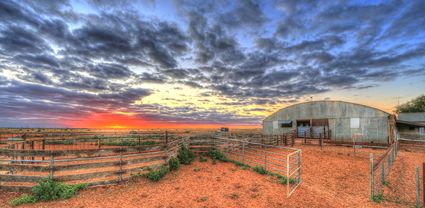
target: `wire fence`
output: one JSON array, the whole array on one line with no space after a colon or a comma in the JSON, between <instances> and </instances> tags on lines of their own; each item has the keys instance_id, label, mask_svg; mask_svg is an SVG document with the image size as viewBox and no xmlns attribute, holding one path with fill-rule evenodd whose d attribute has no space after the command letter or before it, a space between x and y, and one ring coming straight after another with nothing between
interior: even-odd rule
<instances>
[{"instance_id":1,"label":"wire fence","mask_svg":"<svg viewBox=\"0 0 425 208\"><path fill-rule=\"evenodd\" d=\"M396 141L389 147L385 153L376 158L373 153L370 153L370 195L372 199L379 195L383 195L384 187L389 185L388 181L386 180L392 168L397 156L399 149L399 143L400 142Z\"/></svg>"},{"instance_id":2,"label":"wire fence","mask_svg":"<svg viewBox=\"0 0 425 208\"><path fill-rule=\"evenodd\" d=\"M300 149L277 146L251 142L241 140L222 138L217 138L213 140L214 142L214 147L223 152L229 159L254 167L261 168L269 172L283 177L283 181L287 187L287 197L291 196L293 193L301 183L301 151Z\"/></svg>"}]
</instances>

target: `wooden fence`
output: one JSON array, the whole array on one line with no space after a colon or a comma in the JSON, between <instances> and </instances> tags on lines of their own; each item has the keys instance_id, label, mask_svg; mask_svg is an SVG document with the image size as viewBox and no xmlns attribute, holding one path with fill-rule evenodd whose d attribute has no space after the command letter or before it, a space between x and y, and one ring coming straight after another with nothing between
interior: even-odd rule
<instances>
[{"instance_id":1,"label":"wooden fence","mask_svg":"<svg viewBox=\"0 0 425 208\"><path fill-rule=\"evenodd\" d=\"M171 134L167 133L160 135L144 137L127 134L108 136L101 135L67 138L56 137L31 138L27 138L23 140L15 140L9 141L7 145L0 148L0 189L12 191L28 191L41 179L45 177L51 177L56 180L65 182L70 184L81 183L86 183L90 186L111 184L119 182L130 178L135 175L146 173L150 169L154 169L162 165L167 163L168 159L176 156L178 149L179 142L184 141L181 136Z\"/></svg>"}]
</instances>

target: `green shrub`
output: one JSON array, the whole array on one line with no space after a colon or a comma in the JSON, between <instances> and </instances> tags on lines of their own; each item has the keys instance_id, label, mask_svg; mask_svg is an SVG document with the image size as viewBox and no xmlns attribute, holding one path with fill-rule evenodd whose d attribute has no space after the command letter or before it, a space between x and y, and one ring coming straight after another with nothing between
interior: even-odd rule
<instances>
[{"instance_id":1,"label":"green shrub","mask_svg":"<svg viewBox=\"0 0 425 208\"><path fill-rule=\"evenodd\" d=\"M166 175L169 171L169 169L165 166L161 166L159 170L150 170L146 175L147 178L152 181L158 181Z\"/></svg>"},{"instance_id":2,"label":"green shrub","mask_svg":"<svg viewBox=\"0 0 425 208\"><path fill-rule=\"evenodd\" d=\"M169 169L170 171L177 170L178 170L180 166L180 162L178 158L172 158L168 161Z\"/></svg>"},{"instance_id":3,"label":"green shrub","mask_svg":"<svg viewBox=\"0 0 425 208\"><path fill-rule=\"evenodd\" d=\"M24 194L19 197L14 199L9 203L13 206L17 206L23 204L31 203L35 203L37 201L33 196L26 194Z\"/></svg>"},{"instance_id":4,"label":"green shrub","mask_svg":"<svg viewBox=\"0 0 425 208\"><path fill-rule=\"evenodd\" d=\"M32 190L32 196L38 201L47 201L61 199L66 199L70 198L75 195L78 191L88 186L85 184L79 184L71 185L65 184L61 182L57 182L49 178L46 178L41 180L38 185L33 187Z\"/></svg>"},{"instance_id":5,"label":"green shrub","mask_svg":"<svg viewBox=\"0 0 425 208\"><path fill-rule=\"evenodd\" d=\"M279 183L283 184L287 184L288 182L288 178L284 176L280 176L279 178L278 176ZM290 178L289 181L290 184L296 184L297 182L297 180L293 178Z\"/></svg>"},{"instance_id":6,"label":"green shrub","mask_svg":"<svg viewBox=\"0 0 425 208\"><path fill-rule=\"evenodd\" d=\"M390 182L385 180L382 182L383 187L384 186L388 186L386 187L390 186Z\"/></svg>"},{"instance_id":7,"label":"green shrub","mask_svg":"<svg viewBox=\"0 0 425 208\"><path fill-rule=\"evenodd\" d=\"M219 160L220 161L224 161L224 162L228 161L228 160L224 154L218 150L214 149L208 151L208 156L213 159Z\"/></svg>"},{"instance_id":8,"label":"green shrub","mask_svg":"<svg viewBox=\"0 0 425 208\"><path fill-rule=\"evenodd\" d=\"M195 160L195 156L193 152L184 145L181 145L179 150L178 152L178 156L177 156L181 164L190 164Z\"/></svg>"},{"instance_id":9,"label":"green shrub","mask_svg":"<svg viewBox=\"0 0 425 208\"><path fill-rule=\"evenodd\" d=\"M214 157L212 160L212 164L215 165L216 163L216 159Z\"/></svg>"},{"instance_id":10,"label":"green shrub","mask_svg":"<svg viewBox=\"0 0 425 208\"><path fill-rule=\"evenodd\" d=\"M38 201L46 201L62 199L68 199L75 195L78 191L87 187L87 184L80 184L70 185L55 181L49 178L45 178L40 180L38 184L32 188L32 195L27 195L25 194L11 201L11 205L15 206L26 203L34 203Z\"/></svg>"},{"instance_id":11,"label":"green shrub","mask_svg":"<svg viewBox=\"0 0 425 208\"><path fill-rule=\"evenodd\" d=\"M379 203L383 201L384 200L384 196L383 193L378 193L380 194L376 194L372 196L372 200L377 203Z\"/></svg>"},{"instance_id":12,"label":"green shrub","mask_svg":"<svg viewBox=\"0 0 425 208\"><path fill-rule=\"evenodd\" d=\"M201 156L199 159L200 162L207 162L207 159Z\"/></svg>"},{"instance_id":13,"label":"green shrub","mask_svg":"<svg viewBox=\"0 0 425 208\"><path fill-rule=\"evenodd\" d=\"M264 175L268 173L268 171L261 166L257 166L253 167L253 170L258 173Z\"/></svg>"}]
</instances>

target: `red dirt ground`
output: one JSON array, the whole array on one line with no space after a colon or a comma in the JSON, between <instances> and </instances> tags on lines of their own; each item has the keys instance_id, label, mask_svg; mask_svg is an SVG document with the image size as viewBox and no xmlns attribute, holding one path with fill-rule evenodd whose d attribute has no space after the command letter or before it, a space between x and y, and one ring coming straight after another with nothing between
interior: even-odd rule
<instances>
[{"instance_id":1,"label":"red dirt ground","mask_svg":"<svg viewBox=\"0 0 425 208\"><path fill-rule=\"evenodd\" d=\"M318 146L296 146L302 148L302 173L303 181L301 185L290 198L286 198L286 186L278 183L273 177L261 175L249 170L242 170L231 163L219 163L212 165L210 160L205 163L196 162L188 166L183 166L180 170L169 174L159 182L155 183L142 178L118 185L103 187L91 188L83 191L72 199L53 202L44 202L31 205L26 205L22 207L406 207L407 204L397 204L394 200L377 205L369 200L369 153L372 152L378 155L384 151L380 150L360 149L354 158L352 148L338 147L326 147L322 152ZM391 176L396 178L400 174L410 174L409 169L414 170L414 165L425 160L425 154L406 152L400 152L399 157L395 163L395 170ZM405 193L414 193L410 186L411 181L392 182L390 178L391 185L400 187L398 191L394 191L394 195ZM15 193L1 193L0 206L8 206L9 200L19 195Z\"/></svg>"}]
</instances>

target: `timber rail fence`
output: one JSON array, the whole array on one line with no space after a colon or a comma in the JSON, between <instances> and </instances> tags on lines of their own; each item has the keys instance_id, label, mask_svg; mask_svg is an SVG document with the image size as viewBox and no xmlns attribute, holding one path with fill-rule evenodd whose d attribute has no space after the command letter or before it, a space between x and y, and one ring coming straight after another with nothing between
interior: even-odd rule
<instances>
[{"instance_id":1,"label":"timber rail fence","mask_svg":"<svg viewBox=\"0 0 425 208\"><path fill-rule=\"evenodd\" d=\"M242 139L238 138L217 137L213 134L201 135L189 135L183 132L178 133L160 132L145 134L134 132L103 132L57 133L42 133L14 135L10 134L10 138L3 137L3 142L0 146L0 189L12 191L29 191L41 179L47 177L70 184L85 183L91 186L112 184L127 180L136 175L144 174L151 169L155 169L167 163L170 158L177 156L180 143L186 145L196 153L206 153L210 150L217 149L224 153L230 159L254 167L262 168L271 174L284 178L288 197L294 192L301 183L301 149L279 146L291 142L289 137L282 136L276 137L253 136Z\"/></svg>"},{"instance_id":2,"label":"timber rail fence","mask_svg":"<svg viewBox=\"0 0 425 208\"><path fill-rule=\"evenodd\" d=\"M86 183L90 186L112 184L128 179L135 175L143 174L150 169L154 169L162 165L167 163L170 158L176 156L180 142L184 141L183 136L166 132L156 134L114 134L84 135L78 134L78 136L48 135L41 137L28 137L21 140L16 138L9 141L0 147L0 189L12 191L29 191L41 178L50 177L56 180L72 184L79 183Z\"/></svg>"}]
</instances>

